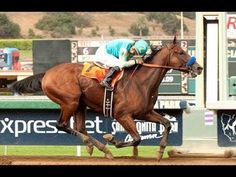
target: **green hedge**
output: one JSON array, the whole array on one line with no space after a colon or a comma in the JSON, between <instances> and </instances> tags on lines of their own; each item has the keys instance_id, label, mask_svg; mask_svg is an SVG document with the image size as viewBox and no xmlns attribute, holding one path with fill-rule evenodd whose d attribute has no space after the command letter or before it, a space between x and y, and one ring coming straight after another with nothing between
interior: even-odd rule
<instances>
[{"instance_id":1,"label":"green hedge","mask_svg":"<svg viewBox=\"0 0 236 177\"><path fill-rule=\"evenodd\" d=\"M1 98L0 103L0 110L3 109L59 109L59 106L55 103L49 100L2 100Z\"/></svg>"},{"instance_id":2,"label":"green hedge","mask_svg":"<svg viewBox=\"0 0 236 177\"><path fill-rule=\"evenodd\" d=\"M0 48L4 48L8 47L12 48L16 48L20 50L32 50L32 41L33 40L29 39L24 40L20 39L8 40L10 39L6 40L0 40Z\"/></svg>"}]
</instances>

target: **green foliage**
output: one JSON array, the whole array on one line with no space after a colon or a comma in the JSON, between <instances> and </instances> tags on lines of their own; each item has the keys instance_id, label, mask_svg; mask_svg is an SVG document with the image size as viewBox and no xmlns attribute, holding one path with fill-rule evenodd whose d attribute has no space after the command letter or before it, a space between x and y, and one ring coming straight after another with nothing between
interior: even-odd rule
<instances>
[{"instance_id":1,"label":"green foliage","mask_svg":"<svg viewBox=\"0 0 236 177\"><path fill-rule=\"evenodd\" d=\"M161 23L162 25L162 29L169 35L174 35L180 30L181 26L181 20L177 18L176 14L177 15L180 15L179 12L171 12L173 13L167 12L150 12L146 14L146 17L148 21L154 21L158 24ZM186 25L184 23L184 31L188 31L188 29Z\"/></svg>"},{"instance_id":2,"label":"green foliage","mask_svg":"<svg viewBox=\"0 0 236 177\"><path fill-rule=\"evenodd\" d=\"M96 29L91 29L91 36L94 37L99 36L99 34L98 34Z\"/></svg>"},{"instance_id":3,"label":"green foliage","mask_svg":"<svg viewBox=\"0 0 236 177\"><path fill-rule=\"evenodd\" d=\"M86 15L78 14L74 12L54 12L52 13L47 13L47 15L46 15L36 23L35 27L42 30L50 31L52 37L60 38L61 37L72 37L70 36L76 34L76 27L88 27L91 25L91 21L90 16Z\"/></svg>"},{"instance_id":4,"label":"green foliage","mask_svg":"<svg viewBox=\"0 0 236 177\"><path fill-rule=\"evenodd\" d=\"M29 28L28 33L28 38L33 39L42 38L42 36L40 35L36 35L34 31L32 30L34 29Z\"/></svg>"},{"instance_id":5,"label":"green foliage","mask_svg":"<svg viewBox=\"0 0 236 177\"><path fill-rule=\"evenodd\" d=\"M7 14L0 14L0 38L3 38L7 39L12 38L17 38L21 37L20 32L20 26L17 24L10 21L6 15Z\"/></svg>"},{"instance_id":6,"label":"green foliage","mask_svg":"<svg viewBox=\"0 0 236 177\"><path fill-rule=\"evenodd\" d=\"M168 12L148 12L146 15L146 19L149 21L155 21L157 23L165 23L166 19L167 19L171 16L172 16L174 15Z\"/></svg>"},{"instance_id":7,"label":"green foliage","mask_svg":"<svg viewBox=\"0 0 236 177\"><path fill-rule=\"evenodd\" d=\"M131 25L129 29L129 32L134 35L141 36L148 36L149 32L149 29L145 18L142 17L138 19L137 22L136 22L132 24Z\"/></svg>"},{"instance_id":8,"label":"green foliage","mask_svg":"<svg viewBox=\"0 0 236 177\"><path fill-rule=\"evenodd\" d=\"M19 49L20 50L32 50L32 40L29 39L25 40L19 40L15 39L13 40L0 40L0 48L10 47Z\"/></svg>"},{"instance_id":9,"label":"green foliage","mask_svg":"<svg viewBox=\"0 0 236 177\"><path fill-rule=\"evenodd\" d=\"M183 25L183 30L187 32L189 31L187 26L184 24Z\"/></svg>"},{"instance_id":10,"label":"green foliage","mask_svg":"<svg viewBox=\"0 0 236 177\"><path fill-rule=\"evenodd\" d=\"M114 36L115 34L115 30L110 26L109 25L109 30L110 36Z\"/></svg>"},{"instance_id":11,"label":"green foliage","mask_svg":"<svg viewBox=\"0 0 236 177\"><path fill-rule=\"evenodd\" d=\"M174 35L180 30L181 26L181 20L177 19L177 17L172 15L172 16L169 17L168 20L166 20L162 27L163 30L169 35ZM186 25L185 26L185 23L183 27L184 31L188 31L188 29Z\"/></svg>"},{"instance_id":12,"label":"green foliage","mask_svg":"<svg viewBox=\"0 0 236 177\"><path fill-rule=\"evenodd\" d=\"M100 36L99 32L98 34L99 30L99 27L97 25L94 30L93 28L91 31L91 36L93 37Z\"/></svg>"},{"instance_id":13,"label":"green foliage","mask_svg":"<svg viewBox=\"0 0 236 177\"><path fill-rule=\"evenodd\" d=\"M33 58L32 54L33 56L32 51L33 50L20 50L20 59L31 59Z\"/></svg>"},{"instance_id":14,"label":"green foliage","mask_svg":"<svg viewBox=\"0 0 236 177\"><path fill-rule=\"evenodd\" d=\"M146 19L149 21L156 21L156 20L158 17L159 13L157 12L148 12L146 15Z\"/></svg>"},{"instance_id":15,"label":"green foliage","mask_svg":"<svg viewBox=\"0 0 236 177\"><path fill-rule=\"evenodd\" d=\"M162 28L167 34L171 35L175 35L180 28L181 24L180 25L180 20L179 20L175 17L174 16L170 16L163 25Z\"/></svg>"},{"instance_id":16,"label":"green foliage","mask_svg":"<svg viewBox=\"0 0 236 177\"><path fill-rule=\"evenodd\" d=\"M156 21L158 23L164 23L167 18L169 18L169 16L176 16L176 15L180 16L180 12L148 12L147 14L146 12L146 17L148 21ZM183 12L183 16L190 19L195 19L196 15L196 13L194 12Z\"/></svg>"},{"instance_id":17,"label":"green foliage","mask_svg":"<svg viewBox=\"0 0 236 177\"><path fill-rule=\"evenodd\" d=\"M75 23L77 27L91 27L92 25L92 18L90 14L88 13L79 13L81 14L76 14L75 17Z\"/></svg>"},{"instance_id":18,"label":"green foliage","mask_svg":"<svg viewBox=\"0 0 236 177\"><path fill-rule=\"evenodd\" d=\"M30 38L34 38L35 34L33 30L30 28L29 27L28 34L29 39Z\"/></svg>"},{"instance_id":19,"label":"green foliage","mask_svg":"<svg viewBox=\"0 0 236 177\"><path fill-rule=\"evenodd\" d=\"M129 34L125 32L121 32L119 35L124 37L128 37L129 35Z\"/></svg>"},{"instance_id":20,"label":"green foliage","mask_svg":"<svg viewBox=\"0 0 236 177\"><path fill-rule=\"evenodd\" d=\"M78 31L78 35L80 35L81 36L83 32L83 27L80 27Z\"/></svg>"}]
</instances>

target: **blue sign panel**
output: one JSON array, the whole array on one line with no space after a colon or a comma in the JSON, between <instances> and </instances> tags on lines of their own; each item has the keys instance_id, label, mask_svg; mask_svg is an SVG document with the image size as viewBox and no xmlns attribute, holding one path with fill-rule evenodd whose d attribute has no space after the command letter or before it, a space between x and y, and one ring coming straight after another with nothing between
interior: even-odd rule
<instances>
[{"instance_id":1,"label":"blue sign panel","mask_svg":"<svg viewBox=\"0 0 236 177\"><path fill-rule=\"evenodd\" d=\"M218 128L218 145L222 147L236 146L236 110L219 110L217 113L217 118L218 124L217 122Z\"/></svg>"},{"instance_id":2,"label":"blue sign panel","mask_svg":"<svg viewBox=\"0 0 236 177\"><path fill-rule=\"evenodd\" d=\"M62 131L58 131L55 126L60 114L59 115L59 110L1 110L0 115L0 144L9 145L43 145L41 144L48 145L65 145L82 143L83 142L79 139Z\"/></svg>"},{"instance_id":3,"label":"blue sign panel","mask_svg":"<svg viewBox=\"0 0 236 177\"><path fill-rule=\"evenodd\" d=\"M0 144L5 145L81 145L83 144L80 138L68 134L62 131L58 131L55 126L60 114L59 110L23 110L19 109L17 110L1 110L0 115ZM106 142L103 138L103 134L109 133L113 134L118 140L125 141L130 141L132 140L131 136L127 134L123 127L115 120L110 118L106 118L101 114L89 110L87 113L87 119L85 124L87 129L88 133L101 142L105 144ZM164 126L156 123L135 120L137 129L141 136L141 145L159 145L164 129ZM173 145L177 146L182 144L182 110L160 110L164 116L166 118L170 120L172 127L169 138L168 145ZM71 118L70 127L73 127L74 123L73 117Z\"/></svg>"}]
</instances>

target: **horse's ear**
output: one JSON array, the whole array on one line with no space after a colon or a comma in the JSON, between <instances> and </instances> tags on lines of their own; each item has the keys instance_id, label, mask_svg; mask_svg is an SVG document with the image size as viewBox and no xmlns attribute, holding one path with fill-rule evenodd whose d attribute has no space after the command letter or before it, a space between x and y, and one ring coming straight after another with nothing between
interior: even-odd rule
<instances>
[{"instance_id":1,"label":"horse's ear","mask_svg":"<svg viewBox=\"0 0 236 177\"><path fill-rule=\"evenodd\" d=\"M173 41L173 44L176 44L177 43L177 39L175 34Z\"/></svg>"}]
</instances>

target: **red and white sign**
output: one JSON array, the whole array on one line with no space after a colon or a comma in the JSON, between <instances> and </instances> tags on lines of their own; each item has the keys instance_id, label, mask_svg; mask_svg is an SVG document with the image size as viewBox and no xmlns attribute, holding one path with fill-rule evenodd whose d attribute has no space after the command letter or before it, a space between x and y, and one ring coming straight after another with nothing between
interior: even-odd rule
<instances>
[{"instance_id":1,"label":"red and white sign","mask_svg":"<svg viewBox=\"0 0 236 177\"><path fill-rule=\"evenodd\" d=\"M227 25L226 23L227 31L227 37L231 39L236 39L236 14L228 14L227 17Z\"/></svg>"}]
</instances>

